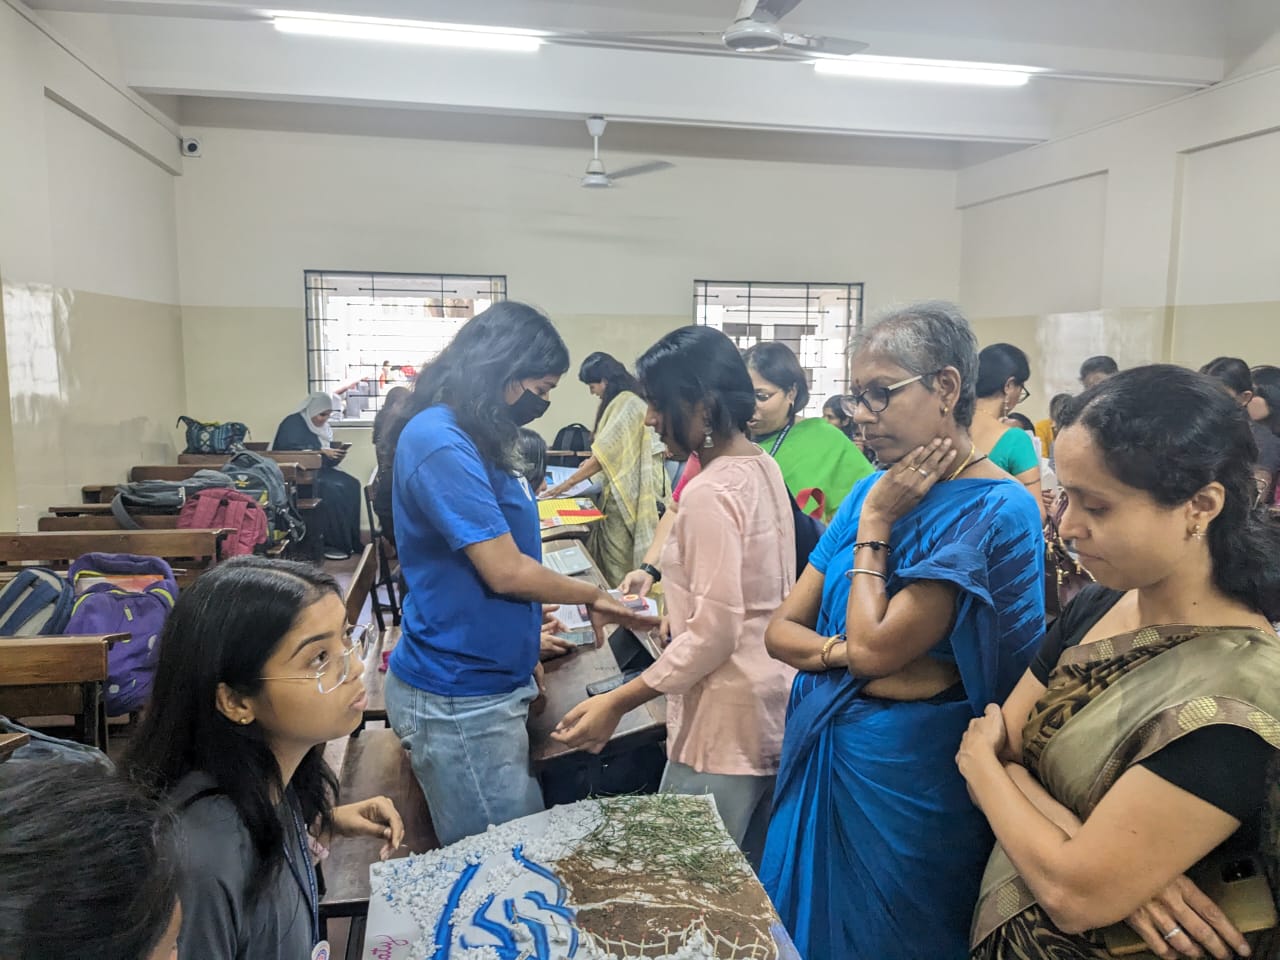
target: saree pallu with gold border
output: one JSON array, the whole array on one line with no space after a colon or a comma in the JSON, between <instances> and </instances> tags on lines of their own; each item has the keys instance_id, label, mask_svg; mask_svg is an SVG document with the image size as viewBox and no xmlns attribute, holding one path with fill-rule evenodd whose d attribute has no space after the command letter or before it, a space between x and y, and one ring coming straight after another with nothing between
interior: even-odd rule
<instances>
[{"instance_id":1,"label":"saree pallu with gold border","mask_svg":"<svg viewBox=\"0 0 1280 960\"><path fill-rule=\"evenodd\" d=\"M606 517L594 526L589 546L609 584L616 585L629 572L637 568L652 543L658 522L658 503L666 494L666 477L663 459L663 445L653 430L644 424L648 405L634 393L623 390L608 404L597 426L591 450L601 467L604 479L600 506Z\"/></svg>"},{"instance_id":2,"label":"saree pallu with gold border","mask_svg":"<svg viewBox=\"0 0 1280 960\"><path fill-rule=\"evenodd\" d=\"M1280 639L1256 629L1171 625L1147 628L1064 651L1023 731L1023 763L1054 798L1085 820L1123 773L1184 735L1212 724L1230 724L1254 731L1273 746L1280 747ZM981 960L1100 960L1109 957L1100 930L1072 936L1058 930L998 844L986 868L971 935L972 957ZM1280 794L1273 762L1262 823L1260 851L1274 892L1280 866ZM1275 957L1280 948L1273 930L1248 936L1256 957Z\"/></svg>"}]
</instances>

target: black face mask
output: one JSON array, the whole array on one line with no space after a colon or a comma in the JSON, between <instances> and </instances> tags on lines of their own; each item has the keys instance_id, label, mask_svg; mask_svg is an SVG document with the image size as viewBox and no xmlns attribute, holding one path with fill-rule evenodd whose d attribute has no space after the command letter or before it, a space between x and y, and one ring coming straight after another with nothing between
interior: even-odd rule
<instances>
[{"instance_id":1,"label":"black face mask","mask_svg":"<svg viewBox=\"0 0 1280 960\"><path fill-rule=\"evenodd\" d=\"M545 414L550 405L550 401L538 396L526 388L515 403L508 405L507 414L517 426L523 426L539 418Z\"/></svg>"}]
</instances>

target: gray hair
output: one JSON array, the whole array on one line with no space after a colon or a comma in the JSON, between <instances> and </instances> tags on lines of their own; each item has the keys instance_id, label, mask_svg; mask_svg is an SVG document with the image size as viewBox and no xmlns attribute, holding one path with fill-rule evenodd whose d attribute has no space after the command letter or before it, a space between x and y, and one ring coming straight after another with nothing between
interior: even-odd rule
<instances>
[{"instance_id":1,"label":"gray hair","mask_svg":"<svg viewBox=\"0 0 1280 960\"><path fill-rule=\"evenodd\" d=\"M853 353L865 351L888 358L912 374L921 376L926 389L933 389L933 375L946 367L954 367L960 373L960 392L953 411L956 423L968 427L973 418L978 360L977 342L968 321L958 306L948 301L923 301L892 309L879 316L853 343Z\"/></svg>"}]
</instances>

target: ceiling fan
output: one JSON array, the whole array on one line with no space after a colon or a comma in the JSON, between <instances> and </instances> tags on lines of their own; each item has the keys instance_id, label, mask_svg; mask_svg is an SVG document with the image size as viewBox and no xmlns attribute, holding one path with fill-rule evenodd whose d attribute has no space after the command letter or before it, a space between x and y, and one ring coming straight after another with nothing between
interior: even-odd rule
<instances>
[{"instance_id":1,"label":"ceiling fan","mask_svg":"<svg viewBox=\"0 0 1280 960\"><path fill-rule=\"evenodd\" d=\"M599 142L608 121L602 116L592 116L586 119L587 129L593 140L593 155L581 180L581 186L589 188L611 187L616 180L627 178L668 169L675 165L666 161L651 161L619 170L611 174L607 173L599 152Z\"/></svg>"},{"instance_id":2,"label":"ceiling fan","mask_svg":"<svg viewBox=\"0 0 1280 960\"><path fill-rule=\"evenodd\" d=\"M859 41L819 35L799 34L784 31L778 22L800 4L801 0L740 0L734 21L724 31L636 32L612 32L590 31L553 33L544 37L546 41L563 44L662 50L673 52L735 56L744 55L767 59L809 60L819 56L847 56L864 50L868 44Z\"/></svg>"}]
</instances>

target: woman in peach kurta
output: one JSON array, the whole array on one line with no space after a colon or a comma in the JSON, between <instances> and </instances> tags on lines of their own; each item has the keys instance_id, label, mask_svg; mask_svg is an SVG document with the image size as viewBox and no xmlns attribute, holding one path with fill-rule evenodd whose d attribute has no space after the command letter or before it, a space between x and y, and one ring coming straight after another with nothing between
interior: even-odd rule
<instances>
[{"instance_id":1,"label":"woman in peach kurta","mask_svg":"<svg viewBox=\"0 0 1280 960\"><path fill-rule=\"evenodd\" d=\"M686 327L664 337L641 358L636 367L650 405L648 420L674 456L699 453L703 470L686 488L662 564L668 608L669 639L657 661L639 677L609 693L591 698L568 713L553 735L571 745L599 752L627 711L662 694L668 697L668 762L661 789L672 792L713 795L729 833L754 863L762 852L783 736L787 698L795 670L771 659L764 646L764 629L795 581L794 527L787 489L776 462L746 438L746 424L754 412L754 390L745 366L729 338L711 327Z\"/></svg>"}]
</instances>

